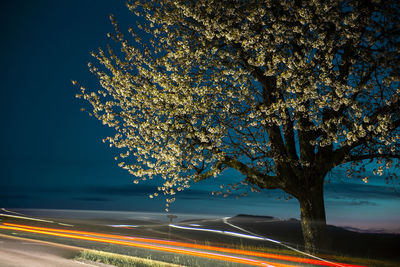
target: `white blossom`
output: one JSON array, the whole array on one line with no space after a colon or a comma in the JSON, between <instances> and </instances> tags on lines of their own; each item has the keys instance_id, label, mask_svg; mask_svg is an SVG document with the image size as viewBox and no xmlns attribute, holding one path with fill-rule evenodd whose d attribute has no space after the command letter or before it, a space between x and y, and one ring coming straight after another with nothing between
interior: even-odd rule
<instances>
[{"instance_id":1,"label":"white blossom","mask_svg":"<svg viewBox=\"0 0 400 267\"><path fill-rule=\"evenodd\" d=\"M191 181L219 175L226 167L236 168L252 181L246 184L253 187L257 180L250 179L253 172L281 179L282 183L265 181L255 185L267 188L276 186L288 191L285 182L288 178L280 170L289 169L298 174L299 180L306 174L328 165L321 173L326 173L336 166L374 156L399 155L399 70L398 31L394 31L398 17L377 0L370 7L345 1L351 13L342 8L343 1L306 1L302 7L295 7L297 1L280 1L275 7L272 1L252 1L249 5L235 0L228 6L222 1L203 0L199 1L162 0L157 2L138 0L128 2L128 8L141 19L129 31L133 38L127 37L120 31L115 18L111 17L116 33L110 34L120 45L118 54L111 49L92 52L98 64L89 63L89 68L99 79L101 90L91 90L81 87L77 96L89 102L93 108L91 114L108 126L115 129L115 135L105 139L110 145L123 151L116 159L125 159L118 165L137 177L135 181L162 176L163 182L159 189L169 196L189 187ZM385 42L378 41L376 34L382 27L388 31ZM374 12L381 12L379 18L373 18ZM249 169L240 168L239 160Z\"/></svg>"}]
</instances>

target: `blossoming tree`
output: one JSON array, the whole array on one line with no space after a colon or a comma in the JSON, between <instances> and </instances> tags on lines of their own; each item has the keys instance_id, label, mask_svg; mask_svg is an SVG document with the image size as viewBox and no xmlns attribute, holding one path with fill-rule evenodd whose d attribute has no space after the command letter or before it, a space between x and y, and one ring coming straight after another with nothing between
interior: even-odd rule
<instances>
[{"instance_id":1,"label":"blossoming tree","mask_svg":"<svg viewBox=\"0 0 400 267\"><path fill-rule=\"evenodd\" d=\"M135 183L158 176L165 180L159 187L160 192L170 195L189 187L191 182L218 176L224 169L233 168L243 174L243 181L230 187L247 186L253 190L281 189L297 199L301 209L301 221L306 249L311 252L323 244L326 221L323 197L324 177L337 166L342 165L349 167L348 174L367 180L363 167L370 159L378 163L376 172L390 179L396 176L400 154L399 136L400 116L399 62L400 2L372 0L277 1L203 0L194 1L174 0L147 1L140 0L127 2L128 8L137 15L137 23L124 34L112 16L115 33L110 35L121 47L117 53L110 48L93 53L99 64L89 64L90 70L98 76L102 90L88 90L82 86L79 96L89 101L93 108L92 114L106 125L115 128L115 135L107 138L111 146L122 149L119 165L136 177ZM124 163L126 157L131 158L130 163Z\"/></svg>"}]
</instances>

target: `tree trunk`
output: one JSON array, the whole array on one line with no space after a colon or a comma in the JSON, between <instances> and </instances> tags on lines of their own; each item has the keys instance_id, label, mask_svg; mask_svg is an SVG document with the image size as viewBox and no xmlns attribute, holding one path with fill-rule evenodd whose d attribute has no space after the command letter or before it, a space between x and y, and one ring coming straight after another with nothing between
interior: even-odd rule
<instances>
[{"instance_id":1,"label":"tree trunk","mask_svg":"<svg viewBox=\"0 0 400 267\"><path fill-rule=\"evenodd\" d=\"M327 238L326 227L326 219L324 203L323 192L323 182L321 185L311 188L307 188L307 191L303 191L300 198L298 200L300 204L301 214L301 222L304 241L306 252L315 254L319 250L329 249L329 238Z\"/></svg>"}]
</instances>

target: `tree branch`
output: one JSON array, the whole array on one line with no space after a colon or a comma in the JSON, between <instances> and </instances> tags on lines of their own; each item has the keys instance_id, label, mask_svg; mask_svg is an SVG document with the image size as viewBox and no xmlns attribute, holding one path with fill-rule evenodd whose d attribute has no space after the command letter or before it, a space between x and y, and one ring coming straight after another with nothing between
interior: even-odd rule
<instances>
[{"instance_id":1,"label":"tree branch","mask_svg":"<svg viewBox=\"0 0 400 267\"><path fill-rule=\"evenodd\" d=\"M335 166L344 163L345 156L349 154L352 149L364 143L368 142L368 139L372 139L374 138L368 135L363 138L360 139L356 142L350 145L343 146L343 147L333 152L332 161L333 166ZM392 131L400 127L400 119L394 122L391 128ZM377 120L377 113L375 113L376 117L375 116L375 120ZM399 101L397 101L397 106L399 106ZM381 108L384 109L388 107L386 107Z\"/></svg>"},{"instance_id":2,"label":"tree branch","mask_svg":"<svg viewBox=\"0 0 400 267\"><path fill-rule=\"evenodd\" d=\"M263 189L271 189L282 188L282 183L278 176L272 176L264 174L250 167L243 163L238 160L231 157L225 157L225 159L220 161L216 165L216 169L221 170L225 169L228 167L235 169L245 176L246 176L245 180L250 183L258 186ZM215 171L211 170L197 176L194 180L196 182L212 177Z\"/></svg>"},{"instance_id":3,"label":"tree branch","mask_svg":"<svg viewBox=\"0 0 400 267\"><path fill-rule=\"evenodd\" d=\"M354 155L349 157L343 162L341 163L346 163L355 161L359 161L368 159L383 158L395 158L400 159L400 154L378 154L378 153L376 154L358 155Z\"/></svg>"}]
</instances>

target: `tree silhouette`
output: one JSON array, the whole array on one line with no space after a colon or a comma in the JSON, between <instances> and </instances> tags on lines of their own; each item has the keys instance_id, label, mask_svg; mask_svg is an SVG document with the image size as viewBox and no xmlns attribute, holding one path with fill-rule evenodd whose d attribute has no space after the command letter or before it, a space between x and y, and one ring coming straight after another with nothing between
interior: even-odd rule
<instances>
[{"instance_id":1,"label":"tree silhouette","mask_svg":"<svg viewBox=\"0 0 400 267\"><path fill-rule=\"evenodd\" d=\"M244 180L231 187L249 186L252 190L281 189L300 201L301 220L306 249L311 252L324 246L326 221L323 194L324 179L331 170L340 165L348 167L348 174L367 180L363 166L373 159L377 165L376 172L390 179L396 177L400 154L399 79L399 2L374 0L276 1L203 0L195 1L164 0L156 1L137 0L126 3L128 7L136 16L138 23L127 31L131 34L126 37L119 28L115 18L111 17L116 32L110 35L120 46L121 51L115 52L110 48L93 53L99 64L89 64L91 71L96 74L103 90L91 90L81 87L82 94L77 95L92 103L94 116L117 131L114 136L106 138L110 145L122 149L120 166L141 180L158 176L164 179L158 190L170 196L189 187L191 182L218 176L224 169L233 168L243 174ZM134 163L124 163L125 157L130 157Z\"/></svg>"}]
</instances>

